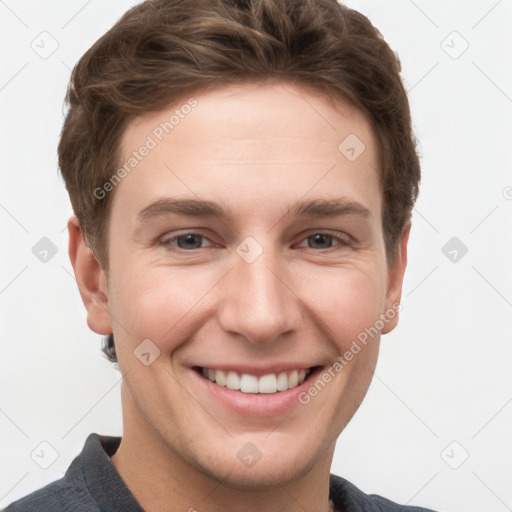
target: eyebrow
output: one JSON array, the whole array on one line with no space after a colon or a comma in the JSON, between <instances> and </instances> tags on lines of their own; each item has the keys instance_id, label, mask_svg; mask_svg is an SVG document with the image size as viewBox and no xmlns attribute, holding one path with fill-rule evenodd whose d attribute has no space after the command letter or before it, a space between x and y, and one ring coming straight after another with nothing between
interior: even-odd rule
<instances>
[{"instance_id":1,"label":"eyebrow","mask_svg":"<svg viewBox=\"0 0 512 512\"><path fill-rule=\"evenodd\" d=\"M209 217L217 217L223 220L230 220L235 216L232 209L223 207L213 201L193 199L176 199L166 198L158 200L141 210L137 216L138 224L143 224L155 218L163 217L169 214L176 214L188 216ZM299 201L288 209L288 214L296 217L355 216L365 219L373 218L370 210L361 204L350 199L341 197L333 199L316 199Z\"/></svg>"},{"instance_id":2,"label":"eyebrow","mask_svg":"<svg viewBox=\"0 0 512 512\"><path fill-rule=\"evenodd\" d=\"M318 199L302 201L297 202L290 211L291 215L298 217L302 217L309 216L313 217L351 215L363 218L372 218L371 212L368 208L357 202L346 198L340 198L338 199Z\"/></svg>"}]
</instances>

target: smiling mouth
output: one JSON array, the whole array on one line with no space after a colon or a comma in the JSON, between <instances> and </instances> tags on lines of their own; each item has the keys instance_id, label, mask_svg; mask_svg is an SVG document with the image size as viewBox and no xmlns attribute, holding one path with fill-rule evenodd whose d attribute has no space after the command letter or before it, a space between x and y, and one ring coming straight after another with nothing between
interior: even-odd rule
<instances>
[{"instance_id":1,"label":"smiling mouth","mask_svg":"<svg viewBox=\"0 0 512 512\"><path fill-rule=\"evenodd\" d=\"M277 393L298 387L314 373L319 367L318 366L305 369L303 368L258 376L246 373L240 373L233 370L224 370L212 369L201 367L194 367L193 369L204 378L220 386L232 390L250 394L272 394Z\"/></svg>"}]
</instances>

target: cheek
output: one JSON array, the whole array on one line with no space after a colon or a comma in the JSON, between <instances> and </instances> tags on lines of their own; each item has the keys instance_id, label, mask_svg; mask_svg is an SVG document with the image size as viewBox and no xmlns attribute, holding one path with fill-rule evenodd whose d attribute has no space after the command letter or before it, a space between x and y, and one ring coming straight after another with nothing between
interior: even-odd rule
<instances>
[{"instance_id":1,"label":"cheek","mask_svg":"<svg viewBox=\"0 0 512 512\"><path fill-rule=\"evenodd\" d=\"M142 340L150 339L164 352L170 353L200 330L202 323L215 314L220 305L214 301L222 300L222 286L229 286L219 280L225 270L221 272L195 266L188 267L124 268L122 273L114 277L115 286L110 293L110 309L116 328L119 351L132 351ZM291 291L283 291L289 301L294 301L296 307L304 309L304 321L298 329L311 328L312 339L324 338L327 345L335 346L337 352L344 352L364 329L374 325L382 310L384 291L383 279L377 268L346 268L308 265L308 268L294 269L288 273L285 280L289 285Z\"/></svg>"},{"instance_id":2,"label":"cheek","mask_svg":"<svg viewBox=\"0 0 512 512\"><path fill-rule=\"evenodd\" d=\"M303 275L296 285L297 294L303 303L320 322L317 323L325 327L324 335L328 337L335 345L339 352L346 350L357 337L368 328L374 325L382 310L385 291L380 273L366 270L342 268L332 269L323 269Z\"/></svg>"},{"instance_id":3,"label":"cheek","mask_svg":"<svg viewBox=\"0 0 512 512\"><path fill-rule=\"evenodd\" d=\"M117 276L118 280L112 294L111 312L118 322L119 337L131 345L140 343L143 339L150 339L163 351L171 351L175 348L173 341L178 344L180 339L190 335L190 323L198 328L198 322L192 322L201 308L200 304L208 304L207 292L212 289L217 279L195 268L174 269L161 267L146 270L139 268L124 269L122 276Z\"/></svg>"}]
</instances>

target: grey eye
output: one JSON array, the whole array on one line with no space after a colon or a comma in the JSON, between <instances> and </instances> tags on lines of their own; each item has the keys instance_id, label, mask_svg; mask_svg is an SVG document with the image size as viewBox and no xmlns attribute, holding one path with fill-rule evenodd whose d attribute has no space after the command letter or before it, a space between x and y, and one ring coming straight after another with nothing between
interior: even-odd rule
<instances>
[{"instance_id":1,"label":"grey eye","mask_svg":"<svg viewBox=\"0 0 512 512\"><path fill-rule=\"evenodd\" d=\"M202 247L202 242L203 236L199 234L187 234L185 235L178 236L174 239L176 239L178 247L182 249L196 249Z\"/></svg>"},{"instance_id":2,"label":"grey eye","mask_svg":"<svg viewBox=\"0 0 512 512\"><path fill-rule=\"evenodd\" d=\"M308 247L313 248L319 248L323 249L332 247L333 236L326 234L318 233L307 237L308 243Z\"/></svg>"}]
</instances>

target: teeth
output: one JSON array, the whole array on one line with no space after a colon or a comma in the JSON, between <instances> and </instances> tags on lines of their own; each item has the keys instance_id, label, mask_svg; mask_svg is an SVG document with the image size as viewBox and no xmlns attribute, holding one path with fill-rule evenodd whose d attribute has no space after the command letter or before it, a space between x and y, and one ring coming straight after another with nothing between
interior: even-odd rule
<instances>
[{"instance_id":1,"label":"teeth","mask_svg":"<svg viewBox=\"0 0 512 512\"><path fill-rule=\"evenodd\" d=\"M269 374L260 378L258 382L258 393L275 393L277 390L277 379L275 374Z\"/></svg>"},{"instance_id":2,"label":"teeth","mask_svg":"<svg viewBox=\"0 0 512 512\"><path fill-rule=\"evenodd\" d=\"M232 390L240 390L240 379L236 372L230 371L227 375L226 380L226 384L225 382L226 387Z\"/></svg>"},{"instance_id":3,"label":"teeth","mask_svg":"<svg viewBox=\"0 0 512 512\"><path fill-rule=\"evenodd\" d=\"M310 369L306 369L294 370L290 372L281 372L278 374L270 374L264 375L259 378L250 374L244 374L240 375L233 371L226 371L201 368L202 375L211 381L232 390L239 390L244 393L253 393L270 394L294 388L303 383L311 371Z\"/></svg>"},{"instance_id":4,"label":"teeth","mask_svg":"<svg viewBox=\"0 0 512 512\"><path fill-rule=\"evenodd\" d=\"M286 372L282 372L278 375L277 380L277 390L279 391L283 391L288 389L288 378Z\"/></svg>"},{"instance_id":5,"label":"teeth","mask_svg":"<svg viewBox=\"0 0 512 512\"><path fill-rule=\"evenodd\" d=\"M247 374L242 374L240 381L240 390L245 393L258 393L258 380L255 376Z\"/></svg>"},{"instance_id":6,"label":"teeth","mask_svg":"<svg viewBox=\"0 0 512 512\"><path fill-rule=\"evenodd\" d=\"M216 370L215 375L215 380L219 385L224 386L226 385L226 377L224 373L220 370Z\"/></svg>"}]
</instances>

